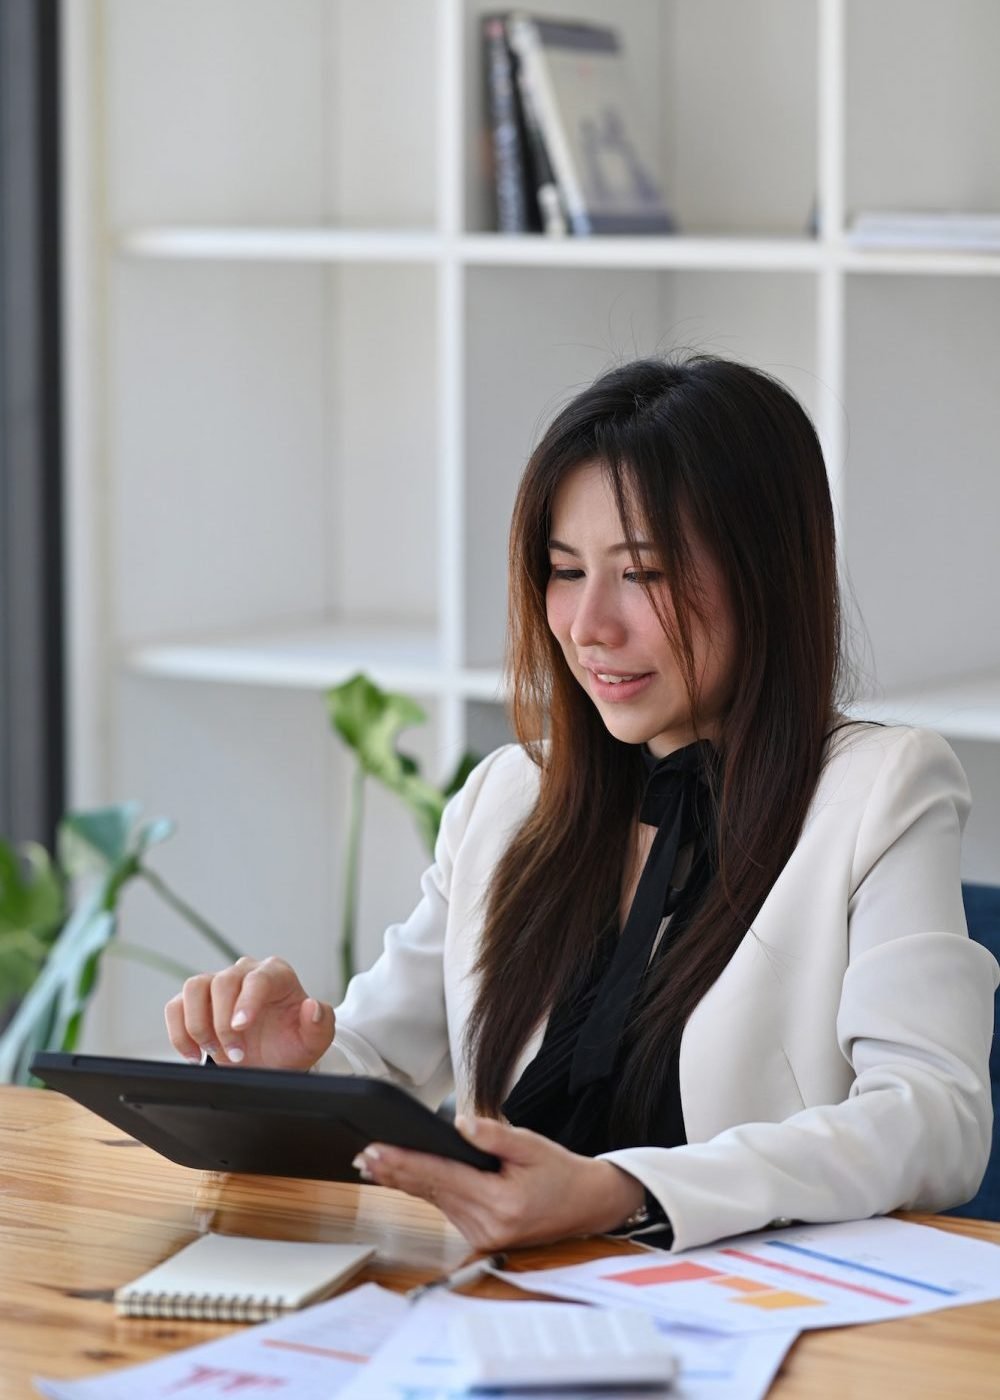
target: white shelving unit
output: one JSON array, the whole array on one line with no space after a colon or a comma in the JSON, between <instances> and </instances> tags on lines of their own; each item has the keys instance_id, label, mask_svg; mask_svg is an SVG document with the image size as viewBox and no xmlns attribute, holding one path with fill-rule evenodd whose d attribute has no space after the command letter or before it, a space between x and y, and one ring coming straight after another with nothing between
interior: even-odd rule
<instances>
[{"instance_id":1,"label":"white shelving unit","mask_svg":"<svg viewBox=\"0 0 1000 1400\"><path fill-rule=\"evenodd\" d=\"M327 728L320 692L359 669L426 702L431 722L411 740L433 774L443 776L467 742L483 750L500 740L505 531L516 479L541 424L565 397L612 361L665 348L713 349L760 364L786 381L814 415L827 455L850 579L868 630L878 712L935 725L955 740L983 810L970 840L970 874L1000 880L1000 565L993 541L1000 504L1000 255L859 253L845 242L847 219L859 207L999 208L1000 6L978 0L547 0L543 13L612 20L624 30L638 93L656 132L664 182L682 233L673 238L498 237L483 162L479 20L490 0L76 0L65 9L71 787L77 804L135 796L180 824L160 864L187 896L249 949L287 952L324 991L334 992L341 806L348 763ZM404 814L373 790L366 834L362 956L375 954L384 924L410 907L424 856ZM150 1016L168 989L149 972L116 966L103 994L102 1045L154 1049ZM174 944L196 963L205 953L138 897L129 911L130 937Z\"/></svg>"}]
</instances>

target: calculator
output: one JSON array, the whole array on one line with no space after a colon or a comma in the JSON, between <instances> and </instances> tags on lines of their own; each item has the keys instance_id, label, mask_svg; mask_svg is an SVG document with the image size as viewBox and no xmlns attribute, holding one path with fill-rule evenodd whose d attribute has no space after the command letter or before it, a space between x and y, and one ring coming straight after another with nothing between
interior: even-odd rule
<instances>
[{"instance_id":1,"label":"calculator","mask_svg":"<svg viewBox=\"0 0 1000 1400\"><path fill-rule=\"evenodd\" d=\"M568 1388L608 1389L637 1388L653 1394L667 1392L678 1371L677 1359L648 1314L623 1308L608 1309L575 1304L541 1303L530 1305L498 1302L461 1312L451 1322L451 1341L462 1384L469 1390Z\"/></svg>"}]
</instances>

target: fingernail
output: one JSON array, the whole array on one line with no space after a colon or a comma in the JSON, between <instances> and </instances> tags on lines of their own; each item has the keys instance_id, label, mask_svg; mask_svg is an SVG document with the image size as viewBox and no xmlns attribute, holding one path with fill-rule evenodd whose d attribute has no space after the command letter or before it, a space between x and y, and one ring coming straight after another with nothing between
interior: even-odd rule
<instances>
[{"instance_id":1,"label":"fingernail","mask_svg":"<svg viewBox=\"0 0 1000 1400\"><path fill-rule=\"evenodd\" d=\"M317 1002L311 1018L313 1024L319 1024L323 1018L323 1007Z\"/></svg>"},{"instance_id":2,"label":"fingernail","mask_svg":"<svg viewBox=\"0 0 1000 1400\"><path fill-rule=\"evenodd\" d=\"M236 1011L231 1021L231 1028L235 1030L247 1024L248 1018L247 1013L241 1009Z\"/></svg>"},{"instance_id":3,"label":"fingernail","mask_svg":"<svg viewBox=\"0 0 1000 1400\"><path fill-rule=\"evenodd\" d=\"M358 1153L352 1161L351 1165L354 1169L359 1171L363 1170L365 1163L364 1158L362 1153Z\"/></svg>"},{"instance_id":4,"label":"fingernail","mask_svg":"<svg viewBox=\"0 0 1000 1400\"><path fill-rule=\"evenodd\" d=\"M240 1063L244 1060L244 1050L236 1046L232 1046L226 1048L226 1053L231 1062Z\"/></svg>"},{"instance_id":5,"label":"fingernail","mask_svg":"<svg viewBox=\"0 0 1000 1400\"><path fill-rule=\"evenodd\" d=\"M196 1065L201 1065L201 1054L189 1054L184 1056L187 1061Z\"/></svg>"},{"instance_id":6,"label":"fingernail","mask_svg":"<svg viewBox=\"0 0 1000 1400\"><path fill-rule=\"evenodd\" d=\"M214 1058L221 1054L220 1049L218 1045L214 1044L207 1044L200 1047L202 1055L208 1055Z\"/></svg>"},{"instance_id":7,"label":"fingernail","mask_svg":"<svg viewBox=\"0 0 1000 1400\"><path fill-rule=\"evenodd\" d=\"M381 1159L381 1152L376 1146L368 1146L364 1151L363 1156L370 1161L377 1161Z\"/></svg>"}]
</instances>

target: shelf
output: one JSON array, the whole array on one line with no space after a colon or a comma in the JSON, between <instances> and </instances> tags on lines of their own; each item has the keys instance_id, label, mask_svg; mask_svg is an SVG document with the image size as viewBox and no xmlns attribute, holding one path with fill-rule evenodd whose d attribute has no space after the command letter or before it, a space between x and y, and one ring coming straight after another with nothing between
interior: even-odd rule
<instances>
[{"instance_id":1,"label":"shelf","mask_svg":"<svg viewBox=\"0 0 1000 1400\"><path fill-rule=\"evenodd\" d=\"M945 685L892 693L880 698L862 701L852 708L857 717L910 724L933 729L950 739L993 742L1000 740L1000 672L970 677Z\"/></svg>"},{"instance_id":2,"label":"shelf","mask_svg":"<svg viewBox=\"0 0 1000 1400\"><path fill-rule=\"evenodd\" d=\"M438 635L430 628L356 624L305 625L259 633L244 633L147 644L130 648L121 659L125 670L135 675L181 680L322 691L362 670L385 688L426 695L450 690L465 699L502 703L503 686L500 668L470 668L447 674L441 661Z\"/></svg>"},{"instance_id":3,"label":"shelf","mask_svg":"<svg viewBox=\"0 0 1000 1400\"><path fill-rule=\"evenodd\" d=\"M427 694L441 690L442 674L438 636L432 628L351 624L316 624L266 632L221 635L209 638L148 644L131 648L123 656L123 666L133 674L183 680L316 690L340 683L362 669L383 687Z\"/></svg>"},{"instance_id":4,"label":"shelf","mask_svg":"<svg viewBox=\"0 0 1000 1400\"><path fill-rule=\"evenodd\" d=\"M551 238L538 235L512 236L484 233L450 239L430 231L350 230L323 228L161 226L121 230L114 240L119 252L130 257L175 260L318 262L433 262L449 252L467 265L600 268L605 267L811 270L820 266L821 254L816 241L808 238L674 237L631 237Z\"/></svg>"},{"instance_id":5,"label":"shelf","mask_svg":"<svg viewBox=\"0 0 1000 1400\"><path fill-rule=\"evenodd\" d=\"M954 276L1000 276L1000 253L929 250L907 250L891 251L858 249L846 246L837 253L837 264L849 273Z\"/></svg>"},{"instance_id":6,"label":"shelf","mask_svg":"<svg viewBox=\"0 0 1000 1400\"><path fill-rule=\"evenodd\" d=\"M441 257L441 238L431 231L349 230L319 227L230 227L156 226L120 230L113 240L117 251L130 257L173 260L310 262L431 263Z\"/></svg>"},{"instance_id":7,"label":"shelf","mask_svg":"<svg viewBox=\"0 0 1000 1400\"><path fill-rule=\"evenodd\" d=\"M678 269L691 268L734 270L816 270L822 263L821 246L811 238L714 236L597 236L585 238L501 235L486 233L466 236L459 240L460 259L470 265L588 268Z\"/></svg>"},{"instance_id":8,"label":"shelf","mask_svg":"<svg viewBox=\"0 0 1000 1400\"><path fill-rule=\"evenodd\" d=\"M1000 254L955 251L863 250L845 244L827 245L807 237L672 236L656 237L604 236L587 238L469 234L453 240L432 231L346 230L329 228L156 226L121 230L114 239L116 250L127 257L181 261L432 264L449 254L466 266L527 267L814 271L831 264L851 273L956 276L1000 276Z\"/></svg>"}]
</instances>

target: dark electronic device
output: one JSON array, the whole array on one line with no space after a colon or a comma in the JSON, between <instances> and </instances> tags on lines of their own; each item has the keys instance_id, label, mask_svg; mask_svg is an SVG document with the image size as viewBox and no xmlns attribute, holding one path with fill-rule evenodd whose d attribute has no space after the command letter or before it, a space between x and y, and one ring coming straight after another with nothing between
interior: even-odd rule
<instances>
[{"instance_id":1,"label":"dark electronic device","mask_svg":"<svg viewBox=\"0 0 1000 1400\"><path fill-rule=\"evenodd\" d=\"M396 1084L370 1077L134 1060L60 1052L38 1052L30 1064L32 1074L176 1163L200 1170L340 1181L358 1181L351 1161L367 1144L378 1142L439 1155L488 1171L499 1170L499 1159L474 1147L448 1122Z\"/></svg>"}]
</instances>

